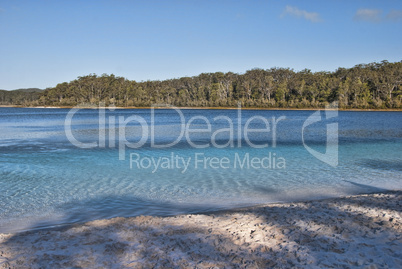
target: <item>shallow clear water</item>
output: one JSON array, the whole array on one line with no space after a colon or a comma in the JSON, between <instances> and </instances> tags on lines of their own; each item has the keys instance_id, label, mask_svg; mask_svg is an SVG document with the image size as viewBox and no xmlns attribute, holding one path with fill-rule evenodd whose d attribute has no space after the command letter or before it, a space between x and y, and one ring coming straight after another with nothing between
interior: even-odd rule
<instances>
[{"instance_id":1,"label":"shallow clear water","mask_svg":"<svg viewBox=\"0 0 402 269\"><path fill-rule=\"evenodd\" d=\"M185 125L193 116L204 116L193 121L190 128L206 129L205 119L211 123L211 132L201 133L191 133L190 137L194 144L210 144L207 148L193 148L184 135L177 144L168 148L156 148L151 146L151 129L143 128L137 121L130 122L124 133L124 138L133 143L141 139L141 130L148 130L147 140L138 148L124 147L125 151L119 155L118 145L123 143L122 129L113 129L112 119L117 123L131 116L141 117L147 125L151 125L151 109L106 111L106 125L99 127L99 110L81 109L72 117L72 135L81 143L105 141L105 147L77 148L66 138L65 121L69 109L0 108L0 232L11 232L119 216L152 215L164 216L182 213L196 213L264 203L314 199L402 188L402 112L338 112L338 117L327 120L322 112L323 120L304 128L304 143L314 150L325 153L327 124L338 123L339 132L339 148L338 165L334 167L316 158L307 151L302 141L302 125L314 111L288 111L242 110L240 118L237 110L182 110ZM183 123L175 110L155 110L154 124L155 144L166 144L175 141L179 136ZM284 120L279 121L275 132L271 121L269 131L248 134L252 144L262 145L268 142L268 147L256 148L248 145L243 132L241 139L238 134L239 127L244 130L247 120L254 116L260 116L269 120L283 116ZM233 142L233 147L216 148L211 143L211 133L230 127L228 120L213 119L218 116L227 116L233 123L233 135L228 131L219 133L216 138L218 146ZM257 119L248 124L250 128L261 129L265 127L264 123ZM226 160L222 167L210 160ZM273 147L272 134L276 132L276 147ZM186 170L182 161L189 161ZM264 160L262 168L257 160ZM153 165L159 161L160 166Z\"/></svg>"}]
</instances>

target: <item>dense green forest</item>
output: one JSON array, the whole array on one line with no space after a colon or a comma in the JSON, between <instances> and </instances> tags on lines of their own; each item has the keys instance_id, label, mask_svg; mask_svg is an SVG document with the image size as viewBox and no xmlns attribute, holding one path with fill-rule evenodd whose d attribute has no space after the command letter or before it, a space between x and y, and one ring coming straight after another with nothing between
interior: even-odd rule
<instances>
[{"instance_id":1,"label":"dense green forest","mask_svg":"<svg viewBox=\"0 0 402 269\"><path fill-rule=\"evenodd\" d=\"M42 90L35 88L29 88L27 89L20 89L11 91L1 90L0 91L0 105L20 105L22 104L27 105L36 103L37 101L42 95L43 90Z\"/></svg>"},{"instance_id":2,"label":"dense green forest","mask_svg":"<svg viewBox=\"0 0 402 269\"><path fill-rule=\"evenodd\" d=\"M43 106L74 106L80 104L95 105L103 102L107 105L113 104L120 107L146 107L156 103L169 104L184 107L235 107L239 101L244 107L279 108L317 108L338 100L340 108L366 108L383 109L402 108L402 61L391 63L385 60L379 63L360 64L350 68L339 68L333 72L313 72L307 69L297 72L288 68L254 69L247 71L243 74L238 74L230 72L203 73L197 76L158 81L135 82L113 75L104 74L100 76L93 74L80 77L70 82L59 83L56 87L40 91L36 90L0 91L0 102L4 105Z\"/></svg>"}]
</instances>

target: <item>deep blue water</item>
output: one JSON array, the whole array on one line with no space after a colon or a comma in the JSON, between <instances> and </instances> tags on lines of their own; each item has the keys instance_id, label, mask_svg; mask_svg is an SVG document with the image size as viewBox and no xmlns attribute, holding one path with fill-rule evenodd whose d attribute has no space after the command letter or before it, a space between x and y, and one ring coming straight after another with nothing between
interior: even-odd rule
<instances>
[{"instance_id":1,"label":"deep blue water","mask_svg":"<svg viewBox=\"0 0 402 269\"><path fill-rule=\"evenodd\" d=\"M302 141L302 127L306 120L314 111L241 110L240 124L238 110L182 110L185 125L190 119L196 117L190 125L191 129L204 129L203 133L194 131L188 134L192 143L209 147L197 148L188 143L185 133L174 146L166 148L156 148L151 145L151 109L105 111L105 126L99 126L99 110L81 109L72 118L72 133L75 139L83 143L97 142L98 146L91 148L78 148L67 139L65 121L69 109L9 108L0 108L0 232L11 232L119 216L154 215L166 216L175 214L204 212L264 203L314 199L388 190L402 189L402 112L338 112L337 117L326 120L324 112L320 113L323 119L305 127L303 137L306 145L317 152L325 153L327 128L331 124L338 124L338 163L330 165L318 159L307 150ZM154 123L154 142L159 145L175 142L184 126L177 112L171 109L155 110ZM269 129L262 132L250 132L248 136L250 143L261 146L268 143L268 147L256 148L248 144L244 132L238 133L240 127L242 132L246 126L260 130L267 127L262 118L267 119ZM126 128L112 128L132 116L136 116L146 124L146 128L136 121L129 122ZM140 141L144 130L143 145L137 148L123 147L124 151L118 148L126 140L132 143ZM273 130L272 117L276 118L285 117L276 124L276 147L273 147ZM155 168L152 160L164 163L164 167ZM212 144L211 135L220 130L214 137L217 147ZM254 116L261 117L246 124L248 120ZM329 148L334 147L335 140L330 140ZM184 167L182 160L188 161L188 168ZM211 123L209 131L206 121Z\"/></svg>"}]
</instances>

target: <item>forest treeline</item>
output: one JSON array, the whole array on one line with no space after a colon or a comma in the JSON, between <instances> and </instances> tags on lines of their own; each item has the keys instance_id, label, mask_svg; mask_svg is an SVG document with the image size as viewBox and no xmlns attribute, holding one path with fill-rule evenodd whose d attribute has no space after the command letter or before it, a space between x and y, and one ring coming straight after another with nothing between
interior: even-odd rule
<instances>
[{"instance_id":1,"label":"forest treeline","mask_svg":"<svg viewBox=\"0 0 402 269\"><path fill-rule=\"evenodd\" d=\"M26 105L28 106L37 102L37 101L42 95L43 90L36 88L28 88L26 89L21 89L9 91L4 90L0 90L0 105Z\"/></svg>"},{"instance_id":2,"label":"forest treeline","mask_svg":"<svg viewBox=\"0 0 402 269\"><path fill-rule=\"evenodd\" d=\"M338 101L340 108L363 108L383 109L402 108L402 61L391 63L386 60L379 63L360 64L350 68L339 68L333 72L313 72L307 69L297 72L288 68L254 69L247 71L243 74L238 74L230 72L203 73L197 76L157 81L137 82L113 75L104 74L99 76L94 74L79 77L73 81L61 83L55 87L40 91L36 90L26 91L0 91L0 104L7 105L38 106L73 106L81 104L96 105L102 102L106 105L114 104L119 107L147 107L155 103L164 104L169 104L182 107L236 107L239 101L243 107L282 108L317 108L322 107L334 101Z\"/></svg>"}]
</instances>

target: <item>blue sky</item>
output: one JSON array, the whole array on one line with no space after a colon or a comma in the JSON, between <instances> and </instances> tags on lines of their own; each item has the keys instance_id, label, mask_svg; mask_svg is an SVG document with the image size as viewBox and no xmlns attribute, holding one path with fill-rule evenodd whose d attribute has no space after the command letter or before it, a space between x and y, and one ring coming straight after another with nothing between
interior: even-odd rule
<instances>
[{"instance_id":1,"label":"blue sky","mask_svg":"<svg viewBox=\"0 0 402 269\"><path fill-rule=\"evenodd\" d=\"M357 64L383 60L402 61L402 1L397 0L381 1L360 0L348 1L268 1L228 1L224 0L142 1L117 0L113 1L0 1L0 89L11 89L31 87L45 88L52 87L61 82L74 80L79 75L110 73L137 81L161 79L198 75L203 72L230 71L240 73L253 68L289 67L298 70L308 68L314 71L332 71L339 67L351 67Z\"/></svg>"}]
</instances>

